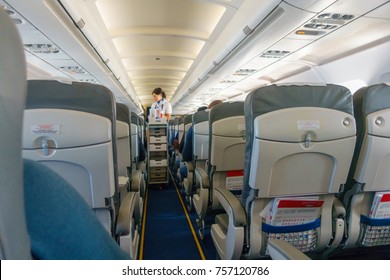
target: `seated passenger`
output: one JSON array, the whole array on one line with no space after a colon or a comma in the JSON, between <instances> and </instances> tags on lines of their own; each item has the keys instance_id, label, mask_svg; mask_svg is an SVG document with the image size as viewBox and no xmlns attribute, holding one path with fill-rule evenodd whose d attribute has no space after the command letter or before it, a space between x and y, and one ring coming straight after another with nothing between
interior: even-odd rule
<instances>
[{"instance_id":1,"label":"seated passenger","mask_svg":"<svg viewBox=\"0 0 390 280\"><path fill-rule=\"evenodd\" d=\"M37 162L29 160L24 160L24 192L25 208L27 225L31 243L31 253L34 259L59 260L94 260L103 259L107 260L126 259L130 259L129 255L119 247L119 246L97 218L80 195L64 179L47 167Z\"/></svg>"}]
</instances>

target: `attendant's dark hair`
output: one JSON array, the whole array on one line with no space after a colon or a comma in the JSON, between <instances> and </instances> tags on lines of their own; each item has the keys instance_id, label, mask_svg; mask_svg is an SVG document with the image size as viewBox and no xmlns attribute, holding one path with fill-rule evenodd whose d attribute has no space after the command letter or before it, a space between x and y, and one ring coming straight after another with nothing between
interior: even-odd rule
<instances>
[{"instance_id":1,"label":"attendant's dark hair","mask_svg":"<svg viewBox=\"0 0 390 280\"><path fill-rule=\"evenodd\" d=\"M166 98L166 94L163 90L162 93L163 98L167 99Z\"/></svg>"},{"instance_id":2,"label":"attendant's dark hair","mask_svg":"<svg viewBox=\"0 0 390 280\"><path fill-rule=\"evenodd\" d=\"M152 93L153 96L153 94L162 95L163 93L163 92L161 88L159 87L157 88L155 88Z\"/></svg>"}]
</instances>

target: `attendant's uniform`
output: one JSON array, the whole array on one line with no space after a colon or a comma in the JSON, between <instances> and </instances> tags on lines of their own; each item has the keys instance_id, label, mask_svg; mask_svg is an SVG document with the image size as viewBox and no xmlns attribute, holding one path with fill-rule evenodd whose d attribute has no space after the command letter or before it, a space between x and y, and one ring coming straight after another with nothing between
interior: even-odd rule
<instances>
[{"instance_id":1,"label":"attendant's uniform","mask_svg":"<svg viewBox=\"0 0 390 280\"><path fill-rule=\"evenodd\" d=\"M165 114L172 114L172 107L170 103L164 98L161 99L161 100L152 104L151 109L151 116L160 117L160 118L164 117ZM153 113L154 111L154 115Z\"/></svg>"}]
</instances>

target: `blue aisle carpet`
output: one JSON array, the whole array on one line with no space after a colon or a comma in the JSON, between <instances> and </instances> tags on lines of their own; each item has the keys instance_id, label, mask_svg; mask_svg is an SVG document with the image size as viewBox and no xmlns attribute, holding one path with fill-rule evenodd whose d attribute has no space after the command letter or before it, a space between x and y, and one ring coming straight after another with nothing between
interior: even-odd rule
<instances>
[{"instance_id":1,"label":"blue aisle carpet","mask_svg":"<svg viewBox=\"0 0 390 280\"><path fill-rule=\"evenodd\" d=\"M169 184L162 189L159 189L153 186L149 188L149 192L146 216L144 250L143 259L148 260L196 260L201 258L192 235L184 212L173 184Z\"/></svg>"}]
</instances>

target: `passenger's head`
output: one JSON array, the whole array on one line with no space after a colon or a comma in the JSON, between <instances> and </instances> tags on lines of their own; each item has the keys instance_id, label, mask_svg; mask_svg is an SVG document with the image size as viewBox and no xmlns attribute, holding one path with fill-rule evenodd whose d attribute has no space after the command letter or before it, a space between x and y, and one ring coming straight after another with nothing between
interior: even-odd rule
<instances>
[{"instance_id":1,"label":"passenger's head","mask_svg":"<svg viewBox=\"0 0 390 280\"><path fill-rule=\"evenodd\" d=\"M163 97L163 92L161 88L155 88L152 93L153 97L155 101L156 102L160 101Z\"/></svg>"},{"instance_id":2,"label":"passenger's head","mask_svg":"<svg viewBox=\"0 0 390 280\"><path fill-rule=\"evenodd\" d=\"M202 106L198 108L197 111L200 112L198 111L203 111L208 109L208 106Z\"/></svg>"},{"instance_id":3,"label":"passenger's head","mask_svg":"<svg viewBox=\"0 0 390 280\"><path fill-rule=\"evenodd\" d=\"M216 100L212 101L208 106L208 109L210 109L215 106L223 103L223 101L221 100Z\"/></svg>"}]
</instances>

